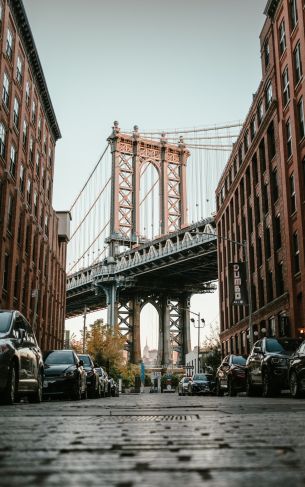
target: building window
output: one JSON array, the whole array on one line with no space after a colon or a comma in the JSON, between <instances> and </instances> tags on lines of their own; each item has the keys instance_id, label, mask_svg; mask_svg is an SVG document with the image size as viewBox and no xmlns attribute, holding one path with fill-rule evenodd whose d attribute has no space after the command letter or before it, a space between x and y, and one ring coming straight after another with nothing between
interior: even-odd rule
<instances>
[{"instance_id":1,"label":"building window","mask_svg":"<svg viewBox=\"0 0 305 487\"><path fill-rule=\"evenodd\" d=\"M26 120L24 120L23 125L23 146L26 147L27 142L28 130L28 126Z\"/></svg>"},{"instance_id":2,"label":"building window","mask_svg":"<svg viewBox=\"0 0 305 487\"><path fill-rule=\"evenodd\" d=\"M15 96L14 101L13 119L13 122L16 128L18 129L19 125L19 121L20 105L18 100Z\"/></svg>"},{"instance_id":3,"label":"building window","mask_svg":"<svg viewBox=\"0 0 305 487\"><path fill-rule=\"evenodd\" d=\"M291 29L292 31L295 27L298 21L298 14L297 9L296 0L289 0L290 19L291 27Z\"/></svg>"},{"instance_id":4,"label":"building window","mask_svg":"<svg viewBox=\"0 0 305 487\"><path fill-rule=\"evenodd\" d=\"M258 127L261 123L264 115L263 101L261 99L258 105L257 112L258 123Z\"/></svg>"},{"instance_id":5,"label":"building window","mask_svg":"<svg viewBox=\"0 0 305 487\"><path fill-rule=\"evenodd\" d=\"M283 267L283 262L279 262L276 267L276 272L277 276L276 280L277 292L278 297L284 293L284 286Z\"/></svg>"},{"instance_id":6,"label":"building window","mask_svg":"<svg viewBox=\"0 0 305 487\"><path fill-rule=\"evenodd\" d=\"M271 239L270 234L270 230L269 226L266 230L265 237L265 249L266 257L267 259L271 257Z\"/></svg>"},{"instance_id":7,"label":"building window","mask_svg":"<svg viewBox=\"0 0 305 487\"><path fill-rule=\"evenodd\" d=\"M282 242L281 233L281 228L280 215L277 215L275 218L274 232L275 246L275 250L279 250L281 247Z\"/></svg>"},{"instance_id":8,"label":"building window","mask_svg":"<svg viewBox=\"0 0 305 487\"><path fill-rule=\"evenodd\" d=\"M268 271L267 276L267 292L268 300L269 302L273 300L273 280L272 271Z\"/></svg>"},{"instance_id":9,"label":"building window","mask_svg":"<svg viewBox=\"0 0 305 487\"><path fill-rule=\"evenodd\" d=\"M303 99L302 97L298 104L297 108L298 114L299 136L301 140L304 137L305 133L305 129L304 110Z\"/></svg>"},{"instance_id":10,"label":"building window","mask_svg":"<svg viewBox=\"0 0 305 487\"><path fill-rule=\"evenodd\" d=\"M52 166L53 156L51 148L49 148L49 165Z\"/></svg>"},{"instance_id":11,"label":"building window","mask_svg":"<svg viewBox=\"0 0 305 487\"><path fill-rule=\"evenodd\" d=\"M30 179L28 179L27 184L27 201L30 206L31 206L31 202L32 188L32 184Z\"/></svg>"},{"instance_id":12,"label":"building window","mask_svg":"<svg viewBox=\"0 0 305 487\"><path fill-rule=\"evenodd\" d=\"M29 150L29 161L31 165L33 165L34 149L34 142L33 137L30 137Z\"/></svg>"},{"instance_id":13,"label":"building window","mask_svg":"<svg viewBox=\"0 0 305 487\"><path fill-rule=\"evenodd\" d=\"M5 149L6 135L6 131L4 126L1 122L0 125L0 155L3 159L5 156Z\"/></svg>"},{"instance_id":14,"label":"building window","mask_svg":"<svg viewBox=\"0 0 305 487\"><path fill-rule=\"evenodd\" d=\"M18 295L18 291L19 277L19 264L17 263L15 267L14 285L14 296L17 300Z\"/></svg>"},{"instance_id":15,"label":"building window","mask_svg":"<svg viewBox=\"0 0 305 487\"><path fill-rule=\"evenodd\" d=\"M300 43L298 43L295 49L293 54L294 60L294 64L295 80L295 84L297 84L300 80L302 76L302 71L301 52Z\"/></svg>"},{"instance_id":16,"label":"building window","mask_svg":"<svg viewBox=\"0 0 305 487\"><path fill-rule=\"evenodd\" d=\"M29 106L30 100L30 82L28 81L26 82L25 97L26 105Z\"/></svg>"},{"instance_id":17,"label":"building window","mask_svg":"<svg viewBox=\"0 0 305 487\"><path fill-rule=\"evenodd\" d=\"M265 215L267 212L268 214L269 209L268 196L268 185L266 184L265 183L262 187L263 205Z\"/></svg>"},{"instance_id":18,"label":"building window","mask_svg":"<svg viewBox=\"0 0 305 487\"><path fill-rule=\"evenodd\" d=\"M286 48L286 41L285 24L283 19L282 21L279 28L279 39L280 55L282 55Z\"/></svg>"},{"instance_id":19,"label":"building window","mask_svg":"<svg viewBox=\"0 0 305 487\"><path fill-rule=\"evenodd\" d=\"M299 272L300 271L299 254L298 236L296 231L293 235L293 256L294 272L295 274Z\"/></svg>"},{"instance_id":20,"label":"building window","mask_svg":"<svg viewBox=\"0 0 305 487\"><path fill-rule=\"evenodd\" d=\"M242 152L242 146L241 144L238 150L238 157L239 167L241 167L243 159Z\"/></svg>"},{"instance_id":21,"label":"building window","mask_svg":"<svg viewBox=\"0 0 305 487\"><path fill-rule=\"evenodd\" d=\"M35 124L36 120L36 105L35 100L33 100L32 105L32 112L31 119L33 124Z\"/></svg>"},{"instance_id":22,"label":"building window","mask_svg":"<svg viewBox=\"0 0 305 487\"><path fill-rule=\"evenodd\" d=\"M273 202L276 202L278 200L279 194L278 177L277 170L276 168L272 171L271 176L271 186L272 196Z\"/></svg>"},{"instance_id":23,"label":"building window","mask_svg":"<svg viewBox=\"0 0 305 487\"><path fill-rule=\"evenodd\" d=\"M288 68L287 65L283 72L282 77L282 81L283 99L283 105L286 106L290 99L289 76L288 78Z\"/></svg>"},{"instance_id":24,"label":"building window","mask_svg":"<svg viewBox=\"0 0 305 487\"><path fill-rule=\"evenodd\" d=\"M261 220L260 209L260 203L259 198L260 197L256 196L254 198L254 203L255 221L256 225L258 225Z\"/></svg>"},{"instance_id":25,"label":"building window","mask_svg":"<svg viewBox=\"0 0 305 487\"><path fill-rule=\"evenodd\" d=\"M17 58L16 76L16 79L19 84L22 84L22 80L23 76L22 72L23 70L23 64L21 59L19 55Z\"/></svg>"},{"instance_id":26,"label":"building window","mask_svg":"<svg viewBox=\"0 0 305 487\"><path fill-rule=\"evenodd\" d=\"M47 181L47 197L50 202L51 200L51 186L49 178Z\"/></svg>"},{"instance_id":27,"label":"building window","mask_svg":"<svg viewBox=\"0 0 305 487\"><path fill-rule=\"evenodd\" d=\"M288 120L286 124L286 140L287 154L287 158L288 160L291 156L292 154L292 140L291 127L290 120Z\"/></svg>"},{"instance_id":28,"label":"building window","mask_svg":"<svg viewBox=\"0 0 305 487\"><path fill-rule=\"evenodd\" d=\"M3 103L8 110L9 107L9 94L10 84L9 79L6 73L5 72L3 78L3 82L2 99Z\"/></svg>"},{"instance_id":29,"label":"building window","mask_svg":"<svg viewBox=\"0 0 305 487\"><path fill-rule=\"evenodd\" d=\"M262 242L260 236L257 240L257 260L258 266L261 266L262 264Z\"/></svg>"},{"instance_id":30,"label":"building window","mask_svg":"<svg viewBox=\"0 0 305 487\"><path fill-rule=\"evenodd\" d=\"M0 1L0 35L2 30L3 14L3 5L1 0Z\"/></svg>"},{"instance_id":31,"label":"building window","mask_svg":"<svg viewBox=\"0 0 305 487\"><path fill-rule=\"evenodd\" d=\"M20 185L20 189L21 193L24 193L24 167L22 163L20 166L20 179L19 181Z\"/></svg>"},{"instance_id":32,"label":"building window","mask_svg":"<svg viewBox=\"0 0 305 487\"><path fill-rule=\"evenodd\" d=\"M14 145L12 143L10 153L10 174L14 177L15 177L16 165L16 149Z\"/></svg>"},{"instance_id":33,"label":"building window","mask_svg":"<svg viewBox=\"0 0 305 487\"><path fill-rule=\"evenodd\" d=\"M49 225L48 227L49 223L49 219L47 214L45 217L45 233L48 237Z\"/></svg>"},{"instance_id":34,"label":"building window","mask_svg":"<svg viewBox=\"0 0 305 487\"><path fill-rule=\"evenodd\" d=\"M254 117L251 121L250 126L250 130L251 142L252 142L255 136L256 132L256 118Z\"/></svg>"},{"instance_id":35,"label":"building window","mask_svg":"<svg viewBox=\"0 0 305 487\"><path fill-rule=\"evenodd\" d=\"M26 228L26 232L25 245L25 250L26 254L29 254L30 250L30 237L31 227L29 223Z\"/></svg>"},{"instance_id":36,"label":"building window","mask_svg":"<svg viewBox=\"0 0 305 487\"><path fill-rule=\"evenodd\" d=\"M34 193L34 214L37 219L38 216L38 195L36 190Z\"/></svg>"},{"instance_id":37,"label":"building window","mask_svg":"<svg viewBox=\"0 0 305 487\"><path fill-rule=\"evenodd\" d=\"M40 155L38 151L37 150L36 157L36 174L38 178L40 174Z\"/></svg>"},{"instance_id":38,"label":"building window","mask_svg":"<svg viewBox=\"0 0 305 487\"><path fill-rule=\"evenodd\" d=\"M3 290L7 292L8 288L9 270L9 255L6 253L5 252L4 263L3 281Z\"/></svg>"},{"instance_id":39,"label":"building window","mask_svg":"<svg viewBox=\"0 0 305 487\"><path fill-rule=\"evenodd\" d=\"M12 233L13 227L13 209L14 203L13 196L10 194L8 198L8 219L7 228L10 233Z\"/></svg>"},{"instance_id":40,"label":"building window","mask_svg":"<svg viewBox=\"0 0 305 487\"><path fill-rule=\"evenodd\" d=\"M41 140L41 132L42 134L41 126L42 122L41 117L39 117L38 122L38 140Z\"/></svg>"},{"instance_id":41,"label":"building window","mask_svg":"<svg viewBox=\"0 0 305 487\"><path fill-rule=\"evenodd\" d=\"M264 54L265 68L267 68L269 64L270 60L270 49L268 41L267 40L264 46Z\"/></svg>"},{"instance_id":42,"label":"building window","mask_svg":"<svg viewBox=\"0 0 305 487\"><path fill-rule=\"evenodd\" d=\"M259 154L260 162L262 173L264 173L266 169L266 163L265 146L264 140L263 138L259 145Z\"/></svg>"},{"instance_id":43,"label":"building window","mask_svg":"<svg viewBox=\"0 0 305 487\"><path fill-rule=\"evenodd\" d=\"M295 189L294 174L290 174L292 175L289 177L290 198L290 206L291 214L293 214L296 210L296 196Z\"/></svg>"},{"instance_id":44,"label":"building window","mask_svg":"<svg viewBox=\"0 0 305 487\"><path fill-rule=\"evenodd\" d=\"M274 125L272 121L268 128L267 132L268 150L269 156L269 160L272 160L276 154L276 147L275 140Z\"/></svg>"},{"instance_id":45,"label":"building window","mask_svg":"<svg viewBox=\"0 0 305 487\"><path fill-rule=\"evenodd\" d=\"M248 129L245 133L244 138L244 148L245 154L247 153L248 149L249 134Z\"/></svg>"},{"instance_id":46,"label":"building window","mask_svg":"<svg viewBox=\"0 0 305 487\"><path fill-rule=\"evenodd\" d=\"M44 134L43 144L44 150L45 155L47 152L47 138L46 134Z\"/></svg>"},{"instance_id":47,"label":"building window","mask_svg":"<svg viewBox=\"0 0 305 487\"><path fill-rule=\"evenodd\" d=\"M6 48L6 54L9 59L12 60L13 48L13 37L12 33L9 28L7 31Z\"/></svg>"},{"instance_id":48,"label":"building window","mask_svg":"<svg viewBox=\"0 0 305 487\"><path fill-rule=\"evenodd\" d=\"M266 104L266 110L268 109L271 104L272 100L272 84L270 80L269 83L267 85L265 94Z\"/></svg>"},{"instance_id":49,"label":"building window","mask_svg":"<svg viewBox=\"0 0 305 487\"><path fill-rule=\"evenodd\" d=\"M22 223L24 219L24 215L23 213L20 215L18 229L17 242L19 246L21 246L22 240Z\"/></svg>"},{"instance_id":50,"label":"building window","mask_svg":"<svg viewBox=\"0 0 305 487\"><path fill-rule=\"evenodd\" d=\"M255 185L258 183L258 169L257 160L257 156L255 153L252 160L252 173L253 181Z\"/></svg>"}]
</instances>

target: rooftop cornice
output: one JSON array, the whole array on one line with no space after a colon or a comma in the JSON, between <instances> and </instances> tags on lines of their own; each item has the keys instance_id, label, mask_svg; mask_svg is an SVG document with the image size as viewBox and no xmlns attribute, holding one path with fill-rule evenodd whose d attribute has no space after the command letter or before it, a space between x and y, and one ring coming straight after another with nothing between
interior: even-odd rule
<instances>
[{"instance_id":1,"label":"rooftop cornice","mask_svg":"<svg viewBox=\"0 0 305 487\"><path fill-rule=\"evenodd\" d=\"M268 0L267 4L264 11L264 14L272 18L273 18L276 11L277 7L280 2L280 0Z\"/></svg>"},{"instance_id":2,"label":"rooftop cornice","mask_svg":"<svg viewBox=\"0 0 305 487\"><path fill-rule=\"evenodd\" d=\"M61 138L61 134L47 86L42 67L28 19L22 0L9 0L10 9L14 17L22 39L24 44L29 63L32 69L32 71L37 83L37 87L41 97L43 106L55 141Z\"/></svg>"}]
</instances>

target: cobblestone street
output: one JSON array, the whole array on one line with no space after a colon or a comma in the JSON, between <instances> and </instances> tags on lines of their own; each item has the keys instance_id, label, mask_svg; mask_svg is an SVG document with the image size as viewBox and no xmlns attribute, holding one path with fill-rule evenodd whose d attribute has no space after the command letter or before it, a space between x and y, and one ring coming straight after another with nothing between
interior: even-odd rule
<instances>
[{"instance_id":1,"label":"cobblestone street","mask_svg":"<svg viewBox=\"0 0 305 487\"><path fill-rule=\"evenodd\" d=\"M305 481L304 448L305 444L304 427L305 400L295 401L287 397L272 399L237 397L180 397L176 394L147 394L138 395L123 395L119 397L75 402L53 401L36 405L24 403L11 407L1 406L1 435L0 446L1 486L115 486L119 487L184 485L231 486L304 486Z\"/></svg>"}]
</instances>

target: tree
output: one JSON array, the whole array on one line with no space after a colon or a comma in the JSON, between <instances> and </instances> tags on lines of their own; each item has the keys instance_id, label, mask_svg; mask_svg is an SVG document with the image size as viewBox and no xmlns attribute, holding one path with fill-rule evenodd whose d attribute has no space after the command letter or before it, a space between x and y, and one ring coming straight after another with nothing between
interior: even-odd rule
<instances>
[{"instance_id":1,"label":"tree","mask_svg":"<svg viewBox=\"0 0 305 487\"><path fill-rule=\"evenodd\" d=\"M118 325L113 329L104 324L102 319L97 320L91 325L86 337L86 347L87 351L92 357L95 363L97 363L105 368L110 376L116 380L121 377L125 387L130 387L134 382L135 375L139 375L139 366L132 364L128 364L124 352L125 338L121 333Z\"/></svg>"}]
</instances>

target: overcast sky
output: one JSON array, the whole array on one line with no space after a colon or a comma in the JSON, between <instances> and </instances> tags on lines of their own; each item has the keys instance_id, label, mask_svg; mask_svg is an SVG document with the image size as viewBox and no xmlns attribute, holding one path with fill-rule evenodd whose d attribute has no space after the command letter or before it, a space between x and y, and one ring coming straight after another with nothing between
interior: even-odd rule
<instances>
[{"instance_id":1,"label":"overcast sky","mask_svg":"<svg viewBox=\"0 0 305 487\"><path fill-rule=\"evenodd\" d=\"M114 120L118 119L122 128L130 128L137 123L141 129L188 127L242 120L250 107L252 95L257 89L261 76L259 34L265 18L263 12L267 0L86 0L24 0L24 2L63 138L57 143L53 205L57 210L69 209L73 200L104 148ZM209 323L218 313L217 295L193 298L193 310L202 312Z\"/></svg>"}]
</instances>

